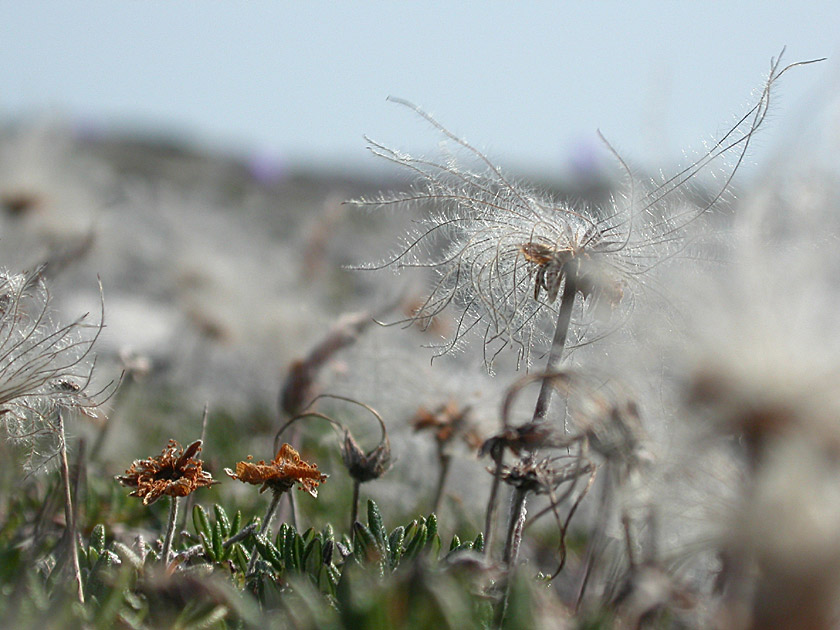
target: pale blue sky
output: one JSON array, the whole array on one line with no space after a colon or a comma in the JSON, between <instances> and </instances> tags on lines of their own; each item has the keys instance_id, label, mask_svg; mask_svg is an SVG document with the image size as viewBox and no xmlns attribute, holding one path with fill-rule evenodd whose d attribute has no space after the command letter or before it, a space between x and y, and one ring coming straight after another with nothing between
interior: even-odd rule
<instances>
[{"instance_id":1,"label":"pale blue sky","mask_svg":"<svg viewBox=\"0 0 840 630\"><path fill-rule=\"evenodd\" d=\"M414 152L433 149L438 137L407 110L384 101L389 93L414 101L508 167L553 173L583 147L594 146L599 127L620 151L639 164L674 160L683 148L695 148L743 112L768 69L770 58L787 45L787 61L829 56L829 62L791 74L781 83L771 123L753 154L754 161L809 116L809 110L829 86L837 88L840 2L812 2L807 9L792 3L757 0L736 3L694 2L347 2L88 0L0 1L0 118L59 112L90 125L129 124L141 129L172 131L208 146L242 152L271 152L287 160L371 166L362 134Z\"/></svg>"}]
</instances>

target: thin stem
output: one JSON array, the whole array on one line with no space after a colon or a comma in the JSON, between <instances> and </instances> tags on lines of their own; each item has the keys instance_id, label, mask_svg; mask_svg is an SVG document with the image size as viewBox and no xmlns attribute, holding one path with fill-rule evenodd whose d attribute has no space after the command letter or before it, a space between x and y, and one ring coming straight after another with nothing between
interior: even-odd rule
<instances>
[{"instance_id":1,"label":"thin stem","mask_svg":"<svg viewBox=\"0 0 840 630\"><path fill-rule=\"evenodd\" d=\"M179 502L180 497L174 496L170 496L170 508L167 527L162 552L162 559L165 565L169 564L174 536L177 522Z\"/></svg>"},{"instance_id":2,"label":"thin stem","mask_svg":"<svg viewBox=\"0 0 840 630\"><path fill-rule=\"evenodd\" d=\"M451 460L451 456L440 451L439 456L439 461L440 465L438 481L432 507L432 512L437 514L443 496L443 492L450 467Z\"/></svg>"},{"instance_id":3,"label":"thin stem","mask_svg":"<svg viewBox=\"0 0 840 630\"><path fill-rule=\"evenodd\" d=\"M596 529L588 541L583 563L584 569L582 578L579 585L574 609L576 614L579 611L598 555L602 550L606 530L610 514L610 504L612 500L612 480L611 471L606 469L597 519Z\"/></svg>"},{"instance_id":4,"label":"thin stem","mask_svg":"<svg viewBox=\"0 0 840 630\"><path fill-rule=\"evenodd\" d=\"M564 283L564 290L561 300L555 332L545 370L548 373L553 373L558 370L566 343L575 299L578 288L576 265L570 263L567 267ZM535 408L533 418L535 422L544 420L550 404L553 390L554 389L552 379L546 378L543 380Z\"/></svg>"},{"instance_id":5,"label":"thin stem","mask_svg":"<svg viewBox=\"0 0 840 630\"><path fill-rule=\"evenodd\" d=\"M268 507L261 526L260 528L259 535L263 536L269 529L272 518L283 494L283 491L272 490L272 499ZM251 574L256 563L258 552L255 544L255 546L252 551L251 557L246 574Z\"/></svg>"},{"instance_id":6,"label":"thin stem","mask_svg":"<svg viewBox=\"0 0 840 630\"><path fill-rule=\"evenodd\" d=\"M518 554L521 542L523 529L527 512L526 505L527 490L517 487L515 489L511 499L511 505L510 516L503 557L503 561L509 569L515 564Z\"/></svg>"},{"instance_id":7,"label":"thin stem","mask_svg":"<svg viewBox=\"0 0 840 630\"><path fill-rule=\"evenodd\" d=\"M351 510L350 529L351 535L355 530L354 526L357 519L358 513L358 507L360 490L360 486L361 482L355 478L353 481L353 494Z\"/></svg>"},{"instance_id":8,"label":"thin stem","mask_svg":"<svg viewBox=\"0 0 840 630\"><path fill-rule=\"evenodd\" d=\"M492 546L494 529L493 525L495 517L496 508L496 504L503 460L504 450L502 446L498 445L491 450L491 454L495 463L492 485L485 518L484 535L484 554L489 559Z\"/></svg>"},{"instance_id":9,"label":"thin stem","mask_svg":"<svg viewBox=\"0 0 840 630\"><path fill-rule=\"evenodd\" d=\"M518 554L527 512L526 505L527 491L517 487L512 496L508 527L503 555L503 561L508 571L505 581L503 598L497 612L497 625L500 627L506 613L512 574ZM561 300L555 331L545 370L545 374L552 374L558 371L566 343L578 286L577 279L577 265L575 261L566 265L563 294ZM533 415L533 423L545 421L554 390L553 378L543 378ZM495 491L501 467L501 454L497 460L496 477L493 490ZM490 516L488 508L488 521Z\"/></svg>"},{"instance_id":10,"label":"thin stem","mask_svg":"<svg viewBox=\"0 0 840 630\"><path fill-rule=\"evenodd\" d=\"M71 557L73 574L77 587L77 593L80 603L84 604L84 594L79 561L76 534L76 520L73 508L70 483L69 466L66 445L66 437L62 412L58 410L58 417L59 443L61 466L61 474L65 497L65 516L67 532L69 539L69 552Z\"/></svg>"},{"instance_id":11,"label":"thin stem","mask_svg":"<svg viewBox=\"0 0 840 630\"><path fill-rule=\"evenodd\" d=\"M516 486L511 499L511 506L508 529L506 536L503 559L507 572L503 580L503 595L497 611L496 622L496 627L501 628L507 610L513 574L521 543L523 530L527 514L526 503L527 490Z\"/></svg>"},{"instance_id":12,"label":"thin stem","mask_svg":"<svg viewBox=\"0 0 840 630\"><path fill-rule=\"evenodd\" d=\"M298 524L296 504L295 495L293 491L289 491L288 494L290 510L290 517L291 523L293 527L297 532L298 529Z\"/></svg>"}]
</instances>

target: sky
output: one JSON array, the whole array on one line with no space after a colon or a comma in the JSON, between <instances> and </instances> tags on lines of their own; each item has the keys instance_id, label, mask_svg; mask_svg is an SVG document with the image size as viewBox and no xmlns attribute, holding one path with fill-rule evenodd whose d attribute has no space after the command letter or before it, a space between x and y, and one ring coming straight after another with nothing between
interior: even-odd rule
<instances>
[{"instance_id":1,"label":"sky","mask_svg":"<svg viewBox=\"0 0 840 630\"><path fill-rule=\"evenodd\" d=\"M550 175L599 152L598 129L622 155L639 164L670 163L715 136L747 109L769 68L770 59L786 46L786 61L830 57L827 62L786 75L779 87L769 125L751 154L754 161L808 123L809 113L837 85L840 3L826 1L803 4L757 0L737 2L393 2L334 2L138 0L0 0L0 120L39 120L59 116L86 129L126 129L159 137L168 135L214 150L275 157L280 161L358 170L377 167L365 148L365 134L396 148L426 153L435 149L440 136L408 109L385 101L388 95L409 99L507 167Z\"/></svg>"}]
</instances>

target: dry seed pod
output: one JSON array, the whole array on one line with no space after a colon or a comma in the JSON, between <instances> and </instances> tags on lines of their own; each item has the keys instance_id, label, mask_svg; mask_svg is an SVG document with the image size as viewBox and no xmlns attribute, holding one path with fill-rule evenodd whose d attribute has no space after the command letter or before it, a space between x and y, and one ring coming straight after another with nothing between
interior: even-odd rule
<instances>
[{"instance_id":1,"label":"dry seed pod","mask_svg":"<svg viewBox=\"0 0 840 630\"><path fill-rule=\"evenodd\" d=\"M341 450L342 459L351 477L361 483L377 479L390 469L391 463L391 452L390 443L385 432L380 444L365 454L349 431L345 429L344 440Z\"/></svg>"}]
</instances>

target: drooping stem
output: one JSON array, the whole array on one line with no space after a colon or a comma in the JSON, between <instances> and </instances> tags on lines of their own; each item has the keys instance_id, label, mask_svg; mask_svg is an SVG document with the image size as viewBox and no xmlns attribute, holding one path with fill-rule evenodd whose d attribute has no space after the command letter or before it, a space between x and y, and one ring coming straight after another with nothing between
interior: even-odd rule
<instances>
[{"instance_id":1,"label":"drooping stem","mask_svg":"<svg viewBox=\"0 0 840 630\"><path fill-rule=\"evenodd\" d=\"M170 496L170 508L167 527L162 552L162 560L166 566L169 564L174 536L177 526L178 510L180 497L174 496Z\"/></svg>"},{"instance_id":2,"label":"drooping stem","mask_svg":"<svg viewBox=\"0 0 840 630\"><path fill-rule=\"evenodd\" d=\"M433 501L432 510L433 513L437 513L439 509L451 462L451 455L439 451L439 465L440 463L438 481Z\"/></svg>"},{"instance_id":3,"label":"drooping stem","mask_svg":"<svg viewBox=\"0 0 840 630\"><path fill-rule=\"evenodd\" d=\"M282 496L284 491L274 489L276 490L272 490L272 499L268 507L259 531L259 536L264 536L267 531L269 531L271 521ZM258 553L256 545L252 551L251 558L246 573L251 574L256 563Z\"/></svg>"},{"instance_id":4,"label":"drooping stem","mask_svg":"<svg viewBox=\"0 0 840 630\"><path fill-rule=\"evenodd\" d=\"M559 309L555 331L545 370L546 375L558 371L566 343L575 299L578 288L576 265L570 262L567 266L564 284L564 289ZM547 378L543 379L535 408L533 418L535 422L544 420L550 404L553 390L552 379Z\"/></svg>"},{"instance_id":5,"label":"drooping stem","mask_svg":"<svg viewBox=\"0 0 840 630\"><path fill-rule=\"evenodd\" d=\"M358 513L358 508L360 489L360 484L361 482L357 479L353 479L353 493L351 510L350 529L351 535L354 530L354 526L357 519Z\"/></svg>"},{"instance_id":6,"label":"drooping stem","mask_svg":"<svg viewBox=\"0 0 840 630\"><path fill-rule=\"evenodd\" d=\"M74 578L77 588L77 593L80 603L84 604L84 594L79 561L76 534L76 521L72 501L68 458L66 444L66 436L62 412L59 409L58 414L59 445L61 465L61 474L65 497L65 517L69 546L69 551Z\"/></svg>"}]
</instances>

